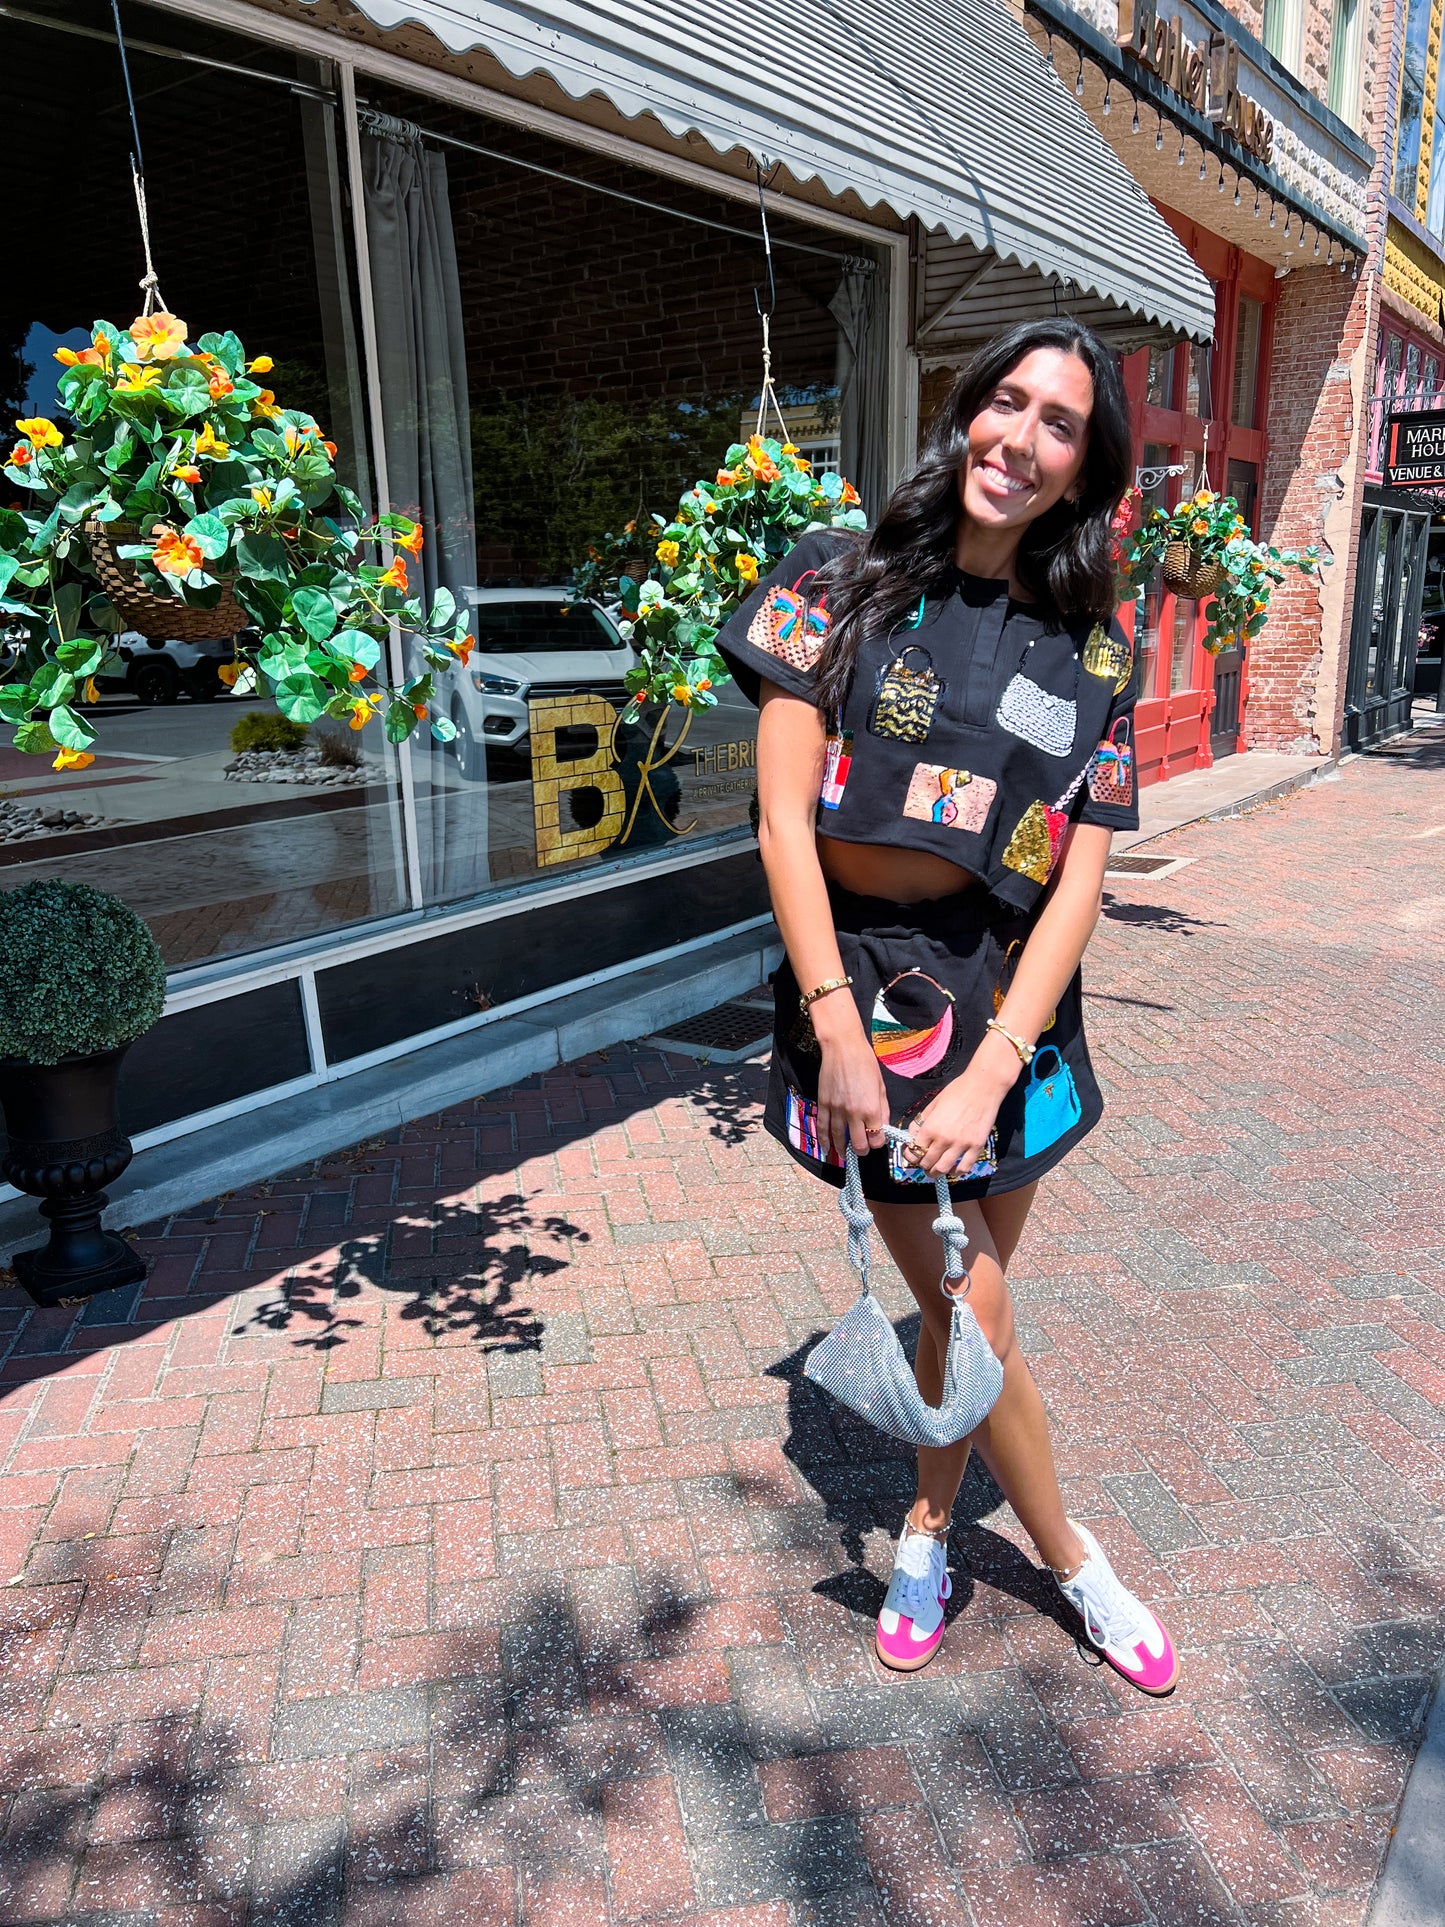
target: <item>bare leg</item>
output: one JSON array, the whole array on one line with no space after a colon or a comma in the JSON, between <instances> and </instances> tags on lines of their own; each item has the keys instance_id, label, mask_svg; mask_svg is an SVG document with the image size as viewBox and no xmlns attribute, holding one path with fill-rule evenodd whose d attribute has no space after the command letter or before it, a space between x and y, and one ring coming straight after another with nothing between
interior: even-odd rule
<instances>
[{"instance_id":1,"label":"bare leg","mask_svg":"<svg viewBox=\"0 0 1445 1927\"><path fill-rule=\"evenodd\" d=\"M945 1530L973 1444L1047 1564L1062 1572L1076 1567L1085 1550L1065 1518L1042 1400L1018 1345L1004 1269L1020 1237L1035 1188L1029 1188L957 1207L970 1240L965 1258L970 1284L968 1300L1004 1370L1004 1387L988 1419L968 1438L948 1448L919 1448L918 1498L909 1515L912 1524L935 1533ZM949 1303L940 1290L941 1257L928 1206L876 1204L872 1207L883 1241L917 1300L922 1319L915 1371L921 1394L931 1405L940 1403L951 1316Z\"/></svg>"}]
</instances>

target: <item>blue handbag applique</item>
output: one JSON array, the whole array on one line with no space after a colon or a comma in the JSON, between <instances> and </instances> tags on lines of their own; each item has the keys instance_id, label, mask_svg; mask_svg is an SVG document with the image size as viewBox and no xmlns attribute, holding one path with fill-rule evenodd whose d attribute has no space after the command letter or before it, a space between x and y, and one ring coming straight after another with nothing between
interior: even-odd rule
<instances>
[{"instance_id":1,"label":"blue handbag applique","mask_svg":"<svg viewBox=\"0 0 1445 1927\"><path fill-rule=\"evenodd\" d=\"M1035 1051L1024 1095L1023 1149L1028 1158L1049 1149L1081 1120L1082 1108L1072 1073L1056 1048L1049 1046ZM1046 1076L1043 1067L1044 1059L1052 1059L1056 1068Z\"/></svg>"}]
</instances>

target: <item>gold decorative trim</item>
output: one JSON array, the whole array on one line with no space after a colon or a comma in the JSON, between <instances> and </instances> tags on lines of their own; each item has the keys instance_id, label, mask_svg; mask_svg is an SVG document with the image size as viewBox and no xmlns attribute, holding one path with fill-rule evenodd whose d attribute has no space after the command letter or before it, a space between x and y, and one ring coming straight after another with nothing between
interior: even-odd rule
<instances>
[{"instance_id":1,"label":"gold decorative trim","mask_svg":"<svg viewBox=\"0 0 1445 1927\"><path fill-rule=\"evenodd\" d=\"M1392 221L1388 224L1385 241L1383 279L1387 288L1433 323L1438 324L1445 290L1445 270L1438 259L1413 236L1407 233Z\"/></svg>"},{"instance_id":2,"label":"gold decorative trim","mask_svg":"<svg viewBox=\"0 0 1445 1927\"><path fill-rule=\"evenodd\" d=\"M1423 96L1419 166L1417 172L1416 217L1423 224L1427 221L1435 117L1438 88L1442 30L1442 19L1445 15L1445 0L1432 0L1427 38L1427 54Z\"/></svg>"}]
</instances>

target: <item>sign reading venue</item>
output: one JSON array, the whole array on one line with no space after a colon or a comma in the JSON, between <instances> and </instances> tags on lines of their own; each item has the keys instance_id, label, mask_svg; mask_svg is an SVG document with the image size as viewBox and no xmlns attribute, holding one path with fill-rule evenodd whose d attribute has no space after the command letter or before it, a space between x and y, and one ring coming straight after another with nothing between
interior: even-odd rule
<instances>
[{"instance_id":1,"label":"sign reading venue","mask_svg":"<svg viewBox=\"0 0 1445 1927\"><path fill-rule=\"evenodd\" d=\"M1390 416L1385 477L1386 485L1403 487L1445 483L1445 410L1431 410Z\"/></svg>"}]
</instances>

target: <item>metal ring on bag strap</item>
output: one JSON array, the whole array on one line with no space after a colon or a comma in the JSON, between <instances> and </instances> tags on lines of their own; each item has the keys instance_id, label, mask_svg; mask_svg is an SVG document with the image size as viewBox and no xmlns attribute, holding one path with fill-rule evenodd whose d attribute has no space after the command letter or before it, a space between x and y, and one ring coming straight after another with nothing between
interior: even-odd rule
<instances>
[{"instance_id":1,"label":"metal ring on bag strap","mask_svg":"<svg viewBox=\"0 0 1445 1927\"><path fill-rule=\"evenodd\" d=\"M864 1289L868 1291L871 1254L868 1233L875 1221L863 1193L857 1155L850 1141L845 1151L845 1178L840 1194L840 1208L847 1224L848 1260L860 1274ZM961 1219L954 1212L947 1179L940 1174L933 1178L939 1211L931 1227L944 1244L945 1270L941 1288L951 1300L966 1297L968 1288L961 1292L948 1292L946 1283L966 1276L963 1253L969 1241ZM888 1125L883 1128L886 1139L899 1145L912 1142L909 1131Z\"/></svg>"}]
</instances>

